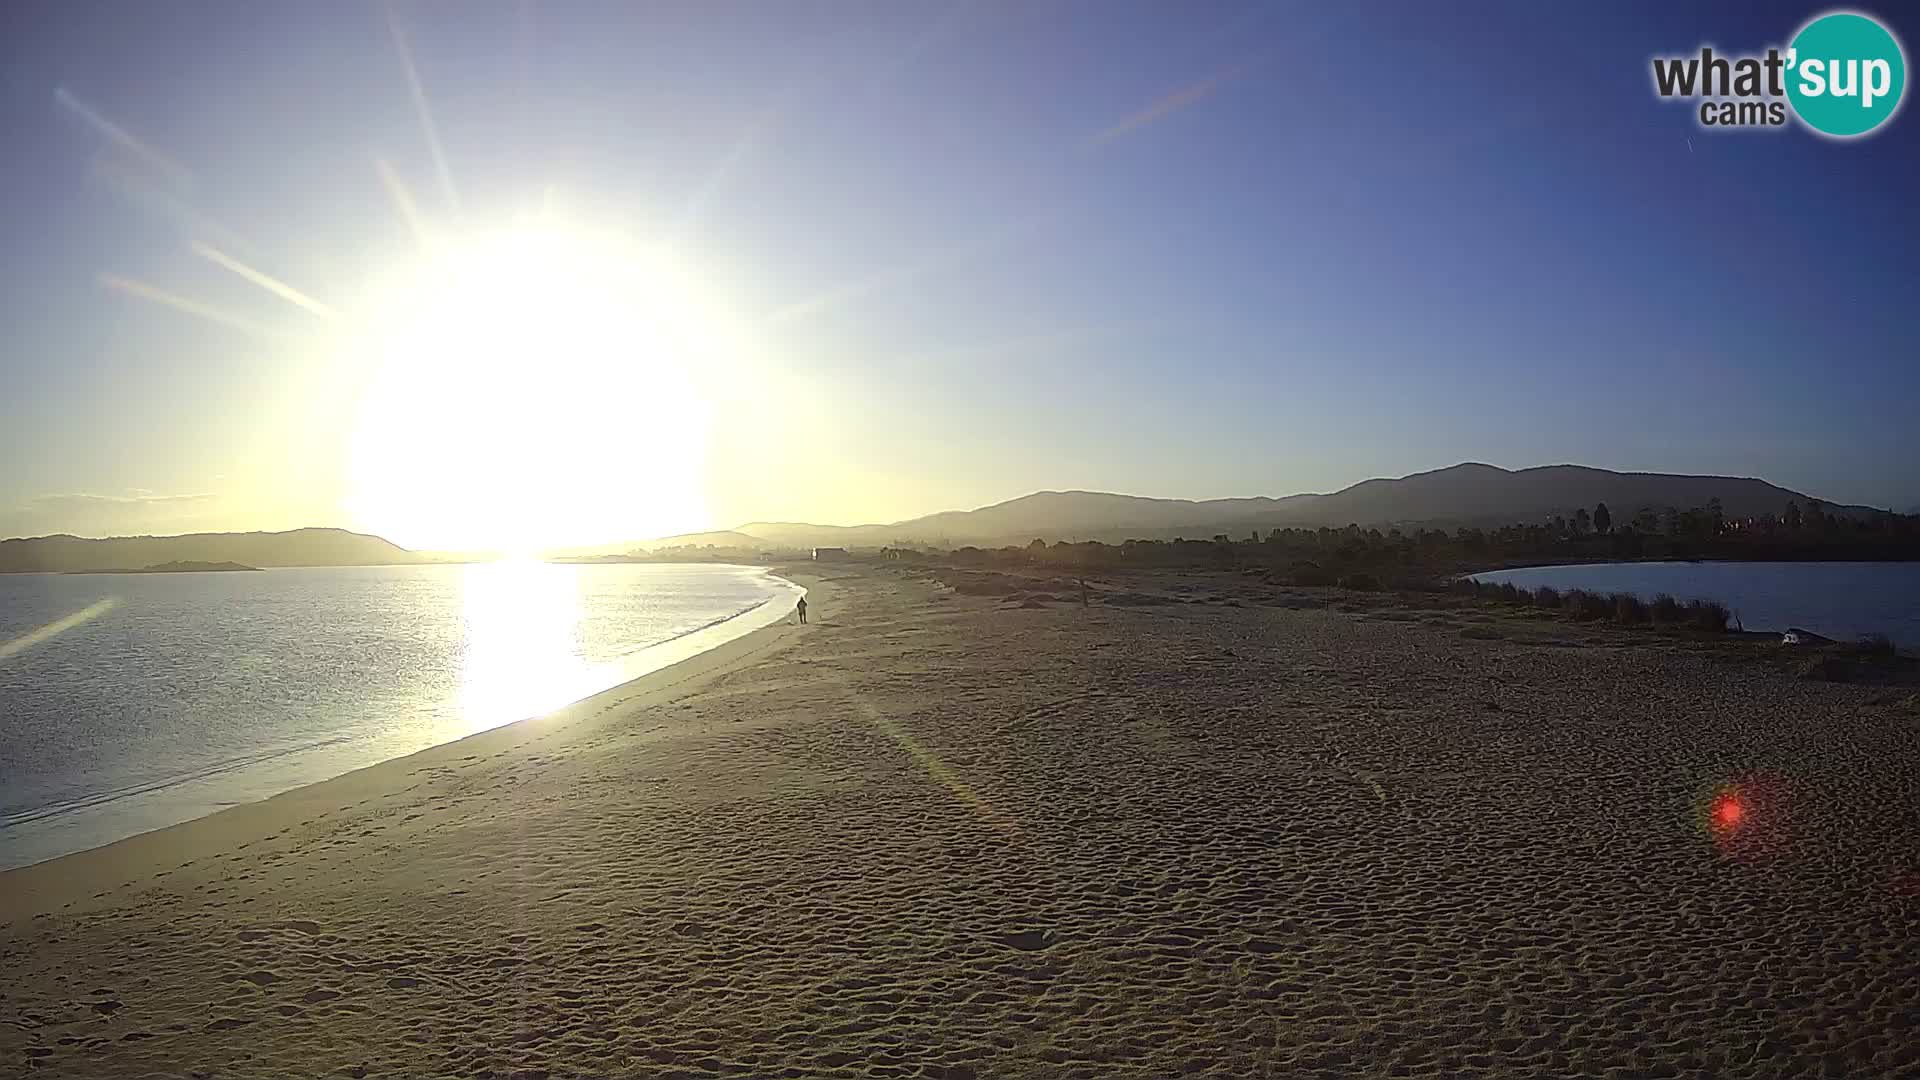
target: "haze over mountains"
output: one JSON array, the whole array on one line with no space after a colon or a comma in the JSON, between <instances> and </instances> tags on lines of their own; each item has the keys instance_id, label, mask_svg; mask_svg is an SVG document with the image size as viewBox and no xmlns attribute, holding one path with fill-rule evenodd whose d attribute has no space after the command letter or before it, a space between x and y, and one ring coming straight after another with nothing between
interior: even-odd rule
<instances>
[{"instance_id":1,"label":"haze over mountains","mask_svg":"<svg viewBox=\"0 0 1920 1080\"><path fill-rule=\"evenodd\" d=\"M1334 493L1192 501L1078 491L1040 492L970 511L951 511L889 524L850 526L755 522L727 531L667 537L638 546L648 550L685 544L748 547L870 546L904 544L997 546L1040 538L1052 541L1203 538L1219 533L1290 527L1489 526L1543 520L1605 502L1622 523L1642 507L1690 509L1718 498L1727 516L1736 518L1783 512L1789 500L1808 506L1815 498L1756 479L1652 473L1622 473L1570 464L1512 470L1476 463L1463 464L1395 479L1370 479ZM1833 506L1832 511L1865 514L1884 512L1870 507Z\"/></svg>"},{"instance_id":2,"label":"haze over mountains","mask_svg":"<svg viewBox=\"0 0 1920 1080\"><path fill-rule=\"evenodd\" d=\"M734 530L689 534L564 553L585 555L709 545L753 551L835 546L856 547L913 544L945 547L1021 545L1037 538L1054 541L1196 538L1288 527L1490 526L1546 520L1606 501L1617 522L1626 523L1641 507L1690 509L1718 498L1727 517L1781 514L1790 500L1806 507L1817 499L1757 479L1618 472L1566 464L1514 470L1469 463L1400 478L1367 480L1334 493L1192 501L1080 491L1043 491L971 511L948 511L896 523L853 526L755 522ZM403 564L487 556L409 551L378 537L328 527L272 533L221 533L88 539L65 535L0 541L0 573L136 568L171 562L232 562L261 567ZM1831 513L1882 514L1875 508L1825 504Z\"/></svg>"},{"instance_id":3,"label":"haze over mountains","mask_svg":"<svg viewBox=\"0 0 1920 1080\"><path fill-rule=\"evenodd\" d=\"M218 533L90 539L67 535L0 540L0 573L137 569L168 563L236 563L254 567L365 565L381 565L424 561L422 556L377 537L331 528L309 528L280 532Z\"/></svg>"}]
</instances>

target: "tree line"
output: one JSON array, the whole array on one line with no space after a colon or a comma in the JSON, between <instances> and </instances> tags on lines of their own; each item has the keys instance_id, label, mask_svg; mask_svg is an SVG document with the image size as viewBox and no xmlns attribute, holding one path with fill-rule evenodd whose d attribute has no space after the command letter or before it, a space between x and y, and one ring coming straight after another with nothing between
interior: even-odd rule
<instances>
[{"instance_id":1,"label":"tree line","mask_svg":"<svg viewBox=\"0 0 1920 1080\"><path fill-rule=\"evenodd\" d=\"M1361 574L1392 584L1425 583L1456 572L1528 564L1613 560L1888 561L1920 560L1920 516L1885 513L1866 515L1836 513L1819 503L1788 502L1779 513L1736 519L1727 516L1716 498L1703 507L1639 507L1620 515L1604 503L1543 521L1484 528L1304 528L1285 528L1193 539L1061 542L1033 541L1024 546L987 549L966 546L937 556L963 565L991 566L1036 565L1074 571L1167 567L1266 567L1280 569L1297 584L1329 584ZM926 560L937 555L924 549L896 545L882 551L887 559Z\"/></svg>"}]
</instances>

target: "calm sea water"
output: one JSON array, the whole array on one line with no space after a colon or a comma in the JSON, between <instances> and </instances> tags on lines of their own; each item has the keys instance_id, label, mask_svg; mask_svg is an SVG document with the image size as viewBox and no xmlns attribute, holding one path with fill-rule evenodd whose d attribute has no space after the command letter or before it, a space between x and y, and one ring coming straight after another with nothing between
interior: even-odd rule
<instances>
[{"instance_id":1,"label":"calm sea water","mask_svg":"<svg viewBox=\"0 0 1920 1080\"><path fill-rule=\"evenodd\" d=\"M1843 641L1874 633L1885 634L1903 646L1920 647L1920 563L1834 562L1644 562L1540 567L1473 574L1475 580L1512 583L1519 587L1579 588L1604 592L1625 591L1649 600L1664 592L1682 600L1700 598L1719 600L1735 612L1745 629L1779 631L1795 626Z\"/></svg>"},{"instance_id":2,"label":"calm sea water","mask_svg":"<svg viewBox=\"0 0 1920 1080\"><path fill-rule=\"evenodd\" d=\"M260 572L126 575L0 575L0 868L31 863L189 819L557 708L787 616L799 588L754 568L711 566L497 564L463 566L279 569Z\"/></svg>"}]
</instances>

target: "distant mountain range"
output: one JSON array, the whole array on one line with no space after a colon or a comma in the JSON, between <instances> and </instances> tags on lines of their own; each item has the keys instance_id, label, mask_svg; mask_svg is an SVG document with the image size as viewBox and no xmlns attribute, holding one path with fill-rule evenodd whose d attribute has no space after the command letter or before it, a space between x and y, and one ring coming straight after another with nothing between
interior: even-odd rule
<instances>
[{"instance_id":1,"label":"distant mountain range","mask_svg":"<svg viewBox=\"0 0 1920 1080\"><path fill-rule=\"evenodd\" d=\"M683 545L777 548L903 544L996 546L1035 539L1120 541L1130 539L1206 538L1218 533L1289 527L1395 526L1451 527L1541 521L1606 502L1616 521L1626 523L1640 508L1701 508L1717 497L1729 518L1782 513L1790 500L1806 508L1814 498L1758 479L1652 473L1624 473L1569 464L1513 470L1473 462L1399 478L1367 480L1333 493L1191 501L1080 491L1044 491L974 510L945 512L888 524L832 526L782 522L751 522L733 530L666 537L637 546L644 550ZM1825 504L1831 513L1883 514L1876 508Z\"/></svg>"},{"instance_id":2,"label":"distant mountain range","mask_svg":"<svg viewBox=\"0 0 1920 1080\"><path fill-rule=\"evenodd\" d=\"M679 535L633 544L570 552L585 557L618 550L650 551L688 545L762 551L829 546L866 547L907 544L948 547L1021 545L1037 538L1052 541L1200 538L1285 527L1451 527L1541 521L1607 503L1615 521L1624 524L1641 508L1701 508L1717 497L1726 515L1735 518L1782 512L1791 500L1806 508L1817 499L1752 478L1616 472L1567 464L1515 470L1469 463L1395 479L1371 479L1333 493L1191 501L1080 491L1043 491L971 511L949 511L889 524L834 526L784 522L753 522L733 530ZM102 570L179 562L234 563L260 567L408 564L485 557L409 551L376 536L325 527L270 533L217 533L89 539L66 535L0 541L0 573ZM1868 516L1885 510L1821 503L1829 512Z\"/></svg>"},{"instance_id":3,"label":"distant mountain range","mask_svg":"<svg viewBox=\"0 0 1920 1080\"><path fill-rule=\"evenodd\" d=\"M175 563L235 563L250 567L378 565L427 561L425 556L399 547L379 537L328 528L308 528L282 532L218 533L90 539L66 535L0 540L0 573L97 571Z\"/></svg>"}]
</instances>

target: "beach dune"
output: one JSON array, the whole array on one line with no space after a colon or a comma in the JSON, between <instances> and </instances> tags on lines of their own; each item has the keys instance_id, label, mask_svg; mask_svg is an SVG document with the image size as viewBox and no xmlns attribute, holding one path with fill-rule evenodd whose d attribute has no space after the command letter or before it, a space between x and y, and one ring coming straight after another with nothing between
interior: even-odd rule
<instances>
[{"instance_id":1,"label":"beach dune","mask_svg":"<svg viewBox=\"0 0 1920 1080\"><path fill-rule=\"evenodd\" d=\"M1102 585L1128 605L964 595L933 575L855 569L813 580L813 626L779 625L566 710L195 822L0 876L0 1072L56 1076L920 1077L1898 1075L1920 1067L1916 1022L1920 724L1866 688L1797 681L1719 650L1640 638L1465 634L1447 613L1336 611L1309 597L1283 607L1215 578L1183 592Z\"/></svg>"}]
</instances>

